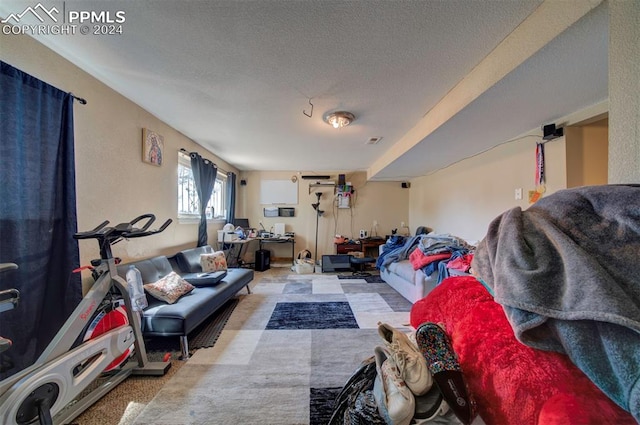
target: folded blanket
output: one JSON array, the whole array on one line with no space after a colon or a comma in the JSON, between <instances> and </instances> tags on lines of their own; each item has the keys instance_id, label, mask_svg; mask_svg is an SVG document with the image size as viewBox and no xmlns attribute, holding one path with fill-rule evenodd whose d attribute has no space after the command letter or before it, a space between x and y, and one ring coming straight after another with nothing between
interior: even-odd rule
<instances>
[{"instance_id":1,"label":"folded blanket","mask_svg":"<svg viewBox=\"0 0 640 425\"><path fill-rule=\"evenodd\" d=\"M425 255L421 250L415 249L409 256L409 260L414 270L422 269L424 267L434 262L451 258L451 252L446 252L438 254Z\"/></svg>"},{"instance_id":2,"label":"folded blanket","mask_svg":"<svg viewBox=\"0 0 640 425\"><path fill-rule=\"evenodd\" d=\"M467 252L475 248L474 246L470 245L461 238L450 234L438 234L432 232L421 237L418 245L421 251L426 255L431 255L446 252L450 252L463 250Z\"/></svg>"},{"instance_id":3,"label":"folded blanket","mask_svg":"<svg viewBox=\"0 0 640 425\"><path fill-rule=\"evenodd\" d=\"M496 301L502 305L518 340L533 347L567 353L576 365L613 400L640 420L640 274L637 269L640 262L640 185L606 185L563 190L545 197L524 211L519 208L511 209L494 220L489 226L486 237L478 245L473 262L473 270L493 293Z\"/></svg>"}]
</instances>

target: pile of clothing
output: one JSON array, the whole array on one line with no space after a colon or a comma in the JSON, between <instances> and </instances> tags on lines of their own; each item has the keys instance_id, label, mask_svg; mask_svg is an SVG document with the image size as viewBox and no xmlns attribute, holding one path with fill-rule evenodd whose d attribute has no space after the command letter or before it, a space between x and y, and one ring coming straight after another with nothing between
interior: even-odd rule
<instances>
[{"instance_id":1,"label":"pile of clothing","mask_svg":"<svg viewBox=\"0 0 640 425\"><path fill-rule=\"evenodd\" d=\"M439 234L431 232L427 234L421 234L411 237L393 236L383 245L382 252L376 261L376 267L382 270L391 263L408 259L411 263L414 270L422 270L427 277L435 272L439 272L437 284L450 275L449 270L454 269L467 273L470 269L475 246L469 244L461 238L448 234Z\"/></svg>"},{"instance_id":2,"label":"pile of clothing","mask_svg":"<svg viewBox=\"0 0 640 425\"><path fill-rule=\"evenodd\" d=\"M475 403L470 394L455 353L444 329L435 323L424 323L414 332L406 334L385 323L378 323L378 332L385 344L374 348L374 356L365 360L347 382L337 399L329 425L376 424L399 425L422 424L471 424L476 417Z\"/></svg>"}]
</instances>

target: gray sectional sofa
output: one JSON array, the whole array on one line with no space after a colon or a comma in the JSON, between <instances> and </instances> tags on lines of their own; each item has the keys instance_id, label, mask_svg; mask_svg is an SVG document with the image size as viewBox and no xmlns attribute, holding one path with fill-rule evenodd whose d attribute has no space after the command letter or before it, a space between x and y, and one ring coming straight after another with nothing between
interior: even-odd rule
<instances>
[{"instance_id":1,"label":"gray sectional sofa","mask_svg":"<svg viewBox=\"0 0 640 425\"><path fill-rule=\"evenodd\" d=\"M181 251L171 258L160 256L124 264L118 266L118 274L126 279L126 273L130 265L135 265L141 272L143 283L154 283L171 272L175 271L196 287L173 304L166 303L147 295L149 306L143 310L141 326L144 337L164 337L179 336L182 358L186 360L189 356L189 349L187 335L221 307L239 291L245 286L250 294L249 284L253 280L254 272L250 269L228 269L224 277L216 273L202 273L200 266L200 254L214 251L209 246Z\"/></svg>"},{"instance_id":2,"label":"gray sectional sofa","mask_svg":"<svg viewBox=\"0 0 640 425\"><path fill-rule=\"evenodd\" d=\"M439 247L447 246L451 250L464 248L468 250L475 248L462 239L448 234L426 233L422 230L412 237L407 237L405 245L401 247L389 248L386 244L379 247L381 257L387 248L394 252L401 252L392 260L386 259L382 265L378 264L381 278L411 303L415 303L431 292L441 281L438 270L433 271L428 277L422 269L414 269L409 257L411 250L418 246L410 244L418 238L422 238L427 241L427 245L431 243ZM448 269L449 276L463 276L469 274L455 269ZM429 229L425 227L421 229Z\"/></svg>"}]
</instances>

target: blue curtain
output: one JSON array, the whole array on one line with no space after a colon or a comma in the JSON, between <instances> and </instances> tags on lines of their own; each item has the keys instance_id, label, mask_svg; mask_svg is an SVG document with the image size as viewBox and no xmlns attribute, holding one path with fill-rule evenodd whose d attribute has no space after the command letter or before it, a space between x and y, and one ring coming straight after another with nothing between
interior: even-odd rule
<instances>
[{"instance_id":1,"label":"blue curtain","mask_svg":"<svg viewBox=\"0 0 640 425\"><path fill-rule=\"evenodd\" d=\"M236 174L232 172L228 172L227 177L226 202L227 208L226 223L234 223L235 219L236 190Z\"/></svg>"},{"instance_id":2,"label":"blue curtain","mask_svg":"<svg viewBox=\"0 0 640 425\"><path fill-rule=\"evenodd\" d=\"M77 230L74 157L73 96L47 84L5 63L0 61L0 114L1 130L0 155L0 263L12 262L18 264L19 269L0 274L0 290L14 288L21 292L18 307L0 314L0 335L13 340L13 346L2 354L4 372L0 373L0 379L13 374L32 364L42 352L82 298L81 277L71 271L79 266L79 254L77 242L71 237Z\"/></svg>"},{"instance_id":3,"label":"blue curtain","mask_svg":"<svg viewBox=\"0 0 640 425\"><path fill-rule=\"evenodd\" d=\"M212 193L217 175L217 166L209 160L202 157L197 153L191 151L190 158L192 171L199 200L200 215L200 221L198 229L198 238L197 247L208 245L208 243L206 208Z\"/></svg>"}]
</instances>

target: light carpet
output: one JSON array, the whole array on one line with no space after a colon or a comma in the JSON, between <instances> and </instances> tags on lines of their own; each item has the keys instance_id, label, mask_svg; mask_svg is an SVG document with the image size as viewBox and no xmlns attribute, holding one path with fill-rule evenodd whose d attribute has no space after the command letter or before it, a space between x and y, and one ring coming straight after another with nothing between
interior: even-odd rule
<instances>
[{"instance_id":1,"label":"light carpet","mask_svg":"<svg viewBox=\"0 0 640 425\"><path fill-rule=\"evenodd\" d=\"M412 305L386 284L358 278L340 279L335 275L286 275L279 277L263 277L253 288L253 294L243 295L214 346L198 350L162 389L137 418L134 424L326 424L331 413L333 399L361 361L373 354L374 347L383 343L377 332L377 322L382 321L402 330L409 330L409 312Z\"/></svg>"}]
</instances>

